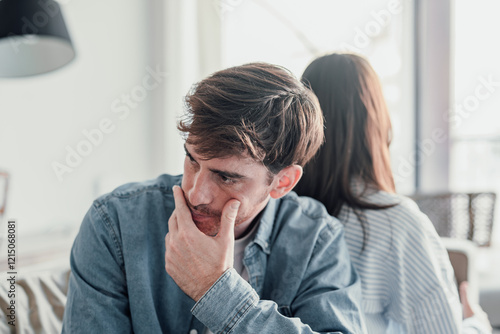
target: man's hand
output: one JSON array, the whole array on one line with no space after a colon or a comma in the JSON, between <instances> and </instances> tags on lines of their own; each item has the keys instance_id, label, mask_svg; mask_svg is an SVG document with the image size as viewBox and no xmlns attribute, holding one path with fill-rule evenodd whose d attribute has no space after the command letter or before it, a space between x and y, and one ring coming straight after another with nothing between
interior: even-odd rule
<instances>
[{"instance_id":1,"label":"man's hand","mask_svg":"<svg viewBox=\"0 0 500 334\"><path fill-rule=\"evenodd\" d=\"M165 269L183 291L194 300L198 301L204 294L226 270L233 267L234 255L234 223L240 203L236 200L229 200L223 208L219 233L214 237L207 236L199 230L193 222L190 210L186 204L183 191L180 187L174 186L173 191L175 202L175 209L168 222L169 230L165 238Z\"/></svg>"}]
</instances>

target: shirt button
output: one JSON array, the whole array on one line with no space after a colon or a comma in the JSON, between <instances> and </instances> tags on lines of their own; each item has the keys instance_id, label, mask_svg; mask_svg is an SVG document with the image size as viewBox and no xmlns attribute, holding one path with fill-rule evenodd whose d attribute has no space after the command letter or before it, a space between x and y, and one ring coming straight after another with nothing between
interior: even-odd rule
<instances>
[{"instance_id":1,"label":"shirt button","mask_svg":"<svg viewBox=\"0 0 500 334\"><path fill-rule=\"evenodd\" d=\"M199 332L195 329L191 329L193 330L190 330L189 334L196 334Z\"/></svg>"}]
</instances>

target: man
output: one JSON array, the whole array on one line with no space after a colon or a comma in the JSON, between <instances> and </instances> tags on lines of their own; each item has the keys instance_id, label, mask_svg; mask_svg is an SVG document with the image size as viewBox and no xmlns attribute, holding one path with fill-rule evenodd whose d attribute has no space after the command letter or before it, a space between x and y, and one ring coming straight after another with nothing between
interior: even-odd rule
<instances>
[{"instance_id":1,"label":"man","mask_svg":"<svg viewBox=\"0 0 500 334\"><path fill-rule=\"evenodd\" d=\"M283 68L263 63L254 63L219 71L199 83L187 97L187 113L177 127L186 137L184 171L182 176L163 175L154 181L125 185L96 200L84 219L71 253L71 276L62 332L72 333L210 333L309 333L314 332L360 333L364 331L359 311L360 289L358 278L351 266L340 223L329 215L321 204L309 198L300 198L291 191L302 175L302 167L315 153L323 141L323 119L316 97Z\"/></svg>"}]
</instances>

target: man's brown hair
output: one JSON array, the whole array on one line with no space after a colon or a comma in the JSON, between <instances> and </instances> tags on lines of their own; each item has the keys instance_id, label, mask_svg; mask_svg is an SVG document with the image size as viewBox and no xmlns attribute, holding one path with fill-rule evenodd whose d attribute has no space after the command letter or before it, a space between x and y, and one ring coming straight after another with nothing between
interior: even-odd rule
<instances>
[{"instance_id":1,"label":"man's brown hair","mask_svg":"<svg viewBox=\"0 0 500 334\"><path fill-rule=\"evenodd\" d=\"M195 85L192 90L186 97L186 113L179 123L177 128L187 136L186 142L195 147L195 151L205 159L219 158L246 153L252 158L263 163L271 173L275 174L284 168L294 164L303 165L313 157L323 141L323 117L316 96L287 70L279 66L263 63L251 63L218 71Z\"/></svg>"}]
</instances>

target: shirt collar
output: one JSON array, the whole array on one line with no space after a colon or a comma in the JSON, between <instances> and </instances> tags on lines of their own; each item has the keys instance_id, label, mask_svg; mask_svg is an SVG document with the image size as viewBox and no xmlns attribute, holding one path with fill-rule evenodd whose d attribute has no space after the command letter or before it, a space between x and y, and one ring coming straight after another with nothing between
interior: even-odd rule
<instances>
[{"instance_id":1,"label":"shirt collar","mask_svg":"<svg viewBox=\"0 0 500 334\"><path fill-rule=\"evenodd\" d=\"M263 250L265 254L270 254L271 249L270 248L272 234L274 223L280 200L271 198L264 209L261 217L260 224L259 228L256 235L254 239L254 243L258 244Z\"/></svg>"}]
</instances>

